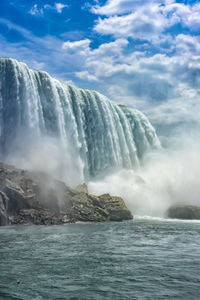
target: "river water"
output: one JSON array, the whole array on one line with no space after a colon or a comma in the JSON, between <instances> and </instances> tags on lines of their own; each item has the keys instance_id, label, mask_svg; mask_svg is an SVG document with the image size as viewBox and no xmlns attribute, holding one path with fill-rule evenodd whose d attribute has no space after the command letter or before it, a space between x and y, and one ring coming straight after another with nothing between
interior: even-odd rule
<instances>
[{"instance_id":1,"label":"river water","mask_svg":"<svg viewBox=\"0 0 200 300\"><path fill-rule=\"evenodd\" d=\"M9 226L0 228L0 299L22 299L27 300L38 299L121 299L180 299L185 300L200 299L200 221L182 221L147 218L137 218L132 221L123 222L71 224L59 226Z\"/></svg>"}]
</instances>

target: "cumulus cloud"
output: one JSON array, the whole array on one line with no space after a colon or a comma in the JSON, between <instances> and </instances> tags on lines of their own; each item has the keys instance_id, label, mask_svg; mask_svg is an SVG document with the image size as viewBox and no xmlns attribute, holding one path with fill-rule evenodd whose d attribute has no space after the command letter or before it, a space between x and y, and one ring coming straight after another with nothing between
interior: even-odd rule
<instances>
[{"instance_id":1,"label":"cumulus cloud","mask_svg":"<svg viewBox=\"0 0 200 300\"><path fill-rule=\"evenodd\" d=\"M121 66L121 59L124 59L123 53L124 49L128 46L128 40L124 39L118 39L113 42L105 43L101 45L97 48L93 50L89 45L91 40L84 40L73 42L67 42L63 44L63 48L71 52L71 50L75 51L74 54L79 55L86 56L84 63L85 63L84 67L88 70L86 71L76 72L76 74L80 79L84 78L90 81L97 80L103 78L112 76L116 70L120 70L124 66Z\"/></svg>"},{"instance_id":2,"label":"cumulus cloud","mask_svg":"<svg viewBox=\"0 0 200 300\"><path fill-rule=\"evenodd\" d=\"M82 40L74 42L67 42L63 44L63 48L70 53L72 50L75 57L81 56L84 57L82 69L74 74L83 81L96 82L101 86L101 91L106 93L111 99L119 103L123 103L141 109L146 112L151 119L154 125L164 124L168 125L178 123L182 121L196 121L199 117L192 109L200 109L200 105L197 100L200 99L200 57L199 53L200 41L200 37L186 34L178 34L171 45L173 56L166 53L158 53L147 55L147 53L139 51L129 51L130 44L127 38L119 38L112 42L102 44L97 48L93 50L90 46L90 40Z\"/></svg>"},{"instance_id":3,"label":"cumulus cloud","mask_svg":"<svg viewBox=\"0 0 200 300\"><path fill-rule=\"evenodd\" d=\"M186 26L192 30L197 31L200 29L200 17L199 19L200 11L200 3L198 3L191 5L187 5L183 3L178 3L172 2L174 3L169 3L165 6L163 8L163 12L165 16L172 20L174 20L174 23L180 23Z\"/></svg>"},{"instance_id":4,"label":"cumulus cloud","mask_svg":"<svg viewBox=\"0 0 200 300\"><path fill-rule=\"evenodd\" d=\"M151 5L147 5L141 6L136 10L128 15L126 14L122 16L117 15L111 16L107 18L99 18L94 30L101 34L108 35L112 35L116 37L129 37L143 40L158 41L159 36L164 30L168 25L167 19L163 16L162 11L158 5L154 5L150 4Z\"/></svg>"},{"instance_id":5,"label":"cumulus cloud","mask_svg":"<svg viewBox=\"0 0 200 300\"><path fill-rule=\"evenodd\" d=\"M192 55L194 59L195 56L199 56L200 52L200 36L194 36L187 34L180 34L176 36L175 41L177 52L186 54L187 53L188 55Z\"/></svg>"},{"instance_id":6,"label":"cumulus cloud","mask_svg":"<svg viewBox=\"0 0 200 300\"><path fill-rule=\"evenodd\" d=\"M141 7L142 4L140 0L108 0L104 6L97 5L93 7L91 9L93 13L100 15L107 15L107 16L111 15L122 14L130 12L135 9L139 7ZM157 1L147 0L145 2L146 4L155 2Z\"/></svg>"},{"instance_id":7,"label":"cumulus cloud","mask_svg":"<svg viewBox=\"0 0 200 300\"><path fill-rule=\"evenodd\" d=\"M92 7L91 11L99 17L94 27L94 31L106 36L111 36L117 45L116 41L123 40L130 42L122 46L117 54L110 53L107 51L108 44L102 45L94 51L90 51L89 55L85 61L85 67L88 72L84 74L89 81L92 75L99 83L103 83L108 96L118 102L123 103L140 108L150 115L154 124L158 123L173 124L183 121L197 121L199 117L194 111L194 109L200 109L199 101L200 97L200 40L199 30L200 26L200 3L189 4L178 2L174 0L167 0L163 1L155 0L140 1L134 0L109 0L102 5L98 4ZM104 54L100 55L102 48L106 48ZM76 75L81 78L82 73L77 72Z\"/></svg>"},{"instance_id":8,"label":"cumulus cloud","mask_svg":"<svg viewBox=\"0 0 200 300\"><path fill-rule=\"evenodd\" d=\"M114 101L136 107L146 112L154 124L161 128L163 124L167 125L184 122L197 122L200 117L196 112L200 110L200 30L200 6L198 2L191 4L174 0L148 0L144 1L134 0L109 0L103 3L97 0L95 6L85 6L96 18L92 32L88 37L82 33L67 32L61 36L62 40L58 38L53 39L54 45L49 45L50 37L46 37L44 41L37 40L36 44L45 44L45 48L52 53L57 66L67 65L68 79L72 79L75 84L90 88L95 89L105 94ZM53 9L59 14L67 6L58 1L52 6L46 4L41 8L35 4L31 13L37 15L42 14L44 9ZM58 77L65 77L64 73ZM46 65L46 60L42 59Z\"/></svg>"},{"instance_id":9,"label":"cumulus cloud","mask_svg":"<svg viewBox=\"0 0 200 300\"><path fill-rule=\"evenodd\" d=\"M123 38L119 39L118 39L113 42L106 43L102 44L97 48L92 51L91 54L93 55L97 55L103 57L105 54L105 56L112 55L119 55L122 51L128 44L129 43L127 39L121 39Z\"/></svg>"},{"instance_id":10,"label":"cumulus cloud","mask_svg":"<svg viewBox=\"0 0 200 300\"><path fill-rule=\"evenodd\" d=\"M77 77L78 77L83 80L94 81L98 81L98 78L95 76L91 74L87 71L79 71L81 72L77 72L75 73Z\"/></svg>"},{"instance_id":11,"label":"cumulus cloud","mask_svg":"<svg viewBox=\"0 0 200 300\"><path fill-rule=\"evenodd\" d=\"M99 18L94 28L94 30L103 35L112 35L118 38L121 37L129 37L136 39L147 40L153 42L158 42L164 39L164 33L175 24L180 24L194 31L198 32L200 28L200 4L198 3L191 5L187 5L183 3L177 3L172 0L161 1L157 0L148 0L143 2L136 0L108 0L103 6L97 5L92 8L91 11L96 14L105 16Z\"/></svg>"},{"instance_id":12,"label":"cumulus cloud","mask_svg":"<svg viewBox=\"0 0 200 300\"><path fill-rule=\"evenodd\" d=\"M89 46L91 42L89 39L83 39L85 40L73 41L74 42L68 41L63 43L62 45L62 49L67 50L65 51L72 54L73 53L81 55L86 55L89 51Z\"/></svg>"}]
</instances>

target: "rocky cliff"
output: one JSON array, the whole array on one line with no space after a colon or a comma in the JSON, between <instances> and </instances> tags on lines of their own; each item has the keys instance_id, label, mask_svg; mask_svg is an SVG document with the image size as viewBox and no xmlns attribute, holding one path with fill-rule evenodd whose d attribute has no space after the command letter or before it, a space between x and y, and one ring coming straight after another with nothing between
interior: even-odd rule
<instances>
[{"instance_id":1,"label":"rocky cliff","mask_svg":"<svg viewBox=\"0 0 200 300\"><path fill-rule=\"evenodd\" d=\"M119 221L131 219L133 218L131 213L126 206L122 198L110 196L108 193L100 196L95 196L88 193L86 185L77 186L77 189L73 189L67 186L62 182L51 178L47 175L43 173L30 172L0 163L0 225L17 224L43 224L45 225L70 223L80 221L84 222L89 221L99 222L102 221Z\"/></svg>"}]
</instances>

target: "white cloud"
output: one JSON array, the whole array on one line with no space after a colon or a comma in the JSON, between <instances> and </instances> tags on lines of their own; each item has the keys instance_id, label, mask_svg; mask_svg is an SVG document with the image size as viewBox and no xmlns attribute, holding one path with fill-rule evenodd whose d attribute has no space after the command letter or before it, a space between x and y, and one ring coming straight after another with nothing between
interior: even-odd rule
<instances>
[{"instance_id":1,"label":"white cloud","mask_svg":"<svg viewBox=\"0 0 200 300\"><path fill-rule=\"evenodd\" d=\"M200 109L199 98L200 100L200 34L200 3L192 4L181 3L174 0L148 0L144 1L134 0L108 0L102 5L98 4L92 7L91 11L99 17L94 27L94 31L104 35L110 36L115 39L112 43L103 44L94 50L89 48L87 57L85 59L85 65L82 71L75 73L79 78L89 80L95 79L108 95L115 101L137 107L152 114L151 119L155 121L166 123L166 124L180 122L180 120L198 120L200 113L197 118L192 109ZM172 29L175 24L179 24L182 31L178 28L178 33Z\"/></svg>"},{"instance_id":2,"label":"white cloud","mask_svg":"<svg viewBox=\"0 0 200 300\"><path fill-rule=\"evenodd\" d=\"M200 13L200 3L197 3L193 5L187 5L183 3L169 3L171 4L165 6L163 9L163 11L168 19L172 19L176 22L173 23L181 23L185 26L186 26L192 30L197 31L200 29L200 17L199 19Z\"/></svg>"},{"instance_id":3,"label":"white cloud","mask_svg":"<svg viewBox=\"0 0 200 300\"><path fill-rule=\"evenodd\" d=\"M174 25L180 23L192 30L198 32L200 29L200 3L189 5L182 3L177 3L173 0L159 1L161 0L148 0L143 2L136 0L109 0L102 6L96 5L91 10L93 13L107 16L103 18L99 17L94 29L97 32L104 35L112 35L118 38L123 37L125 38L130 37L134 39L147 40L156 43L163 42L165 29L168 29Z\"/></svg>"},{"instance_id":4,"label":"white cloud","mask_svg":"<svg viewBox=\"0 0 200 300\"><path fill-rule=\"evenodd\" d=\"M67 7L69 6L61 3L55 3L55 7L58 13L62 13L62 10Z\"/></svg>"},{"instance_id":5,"label":"white cloud","mask_svg":"<svg viewBox=\"0 0 200 300\"><path fill-rule=\"evenodd\" d=\"M191 10L191 11L190 15L189 13L185 21L185 24L189 27L196 31L199 31L200 29L200 3L198 3L194 5Z\"/></svg>"},{"instance_id":6,"label":"white cloud","mask_svg":"<svg viewBox=\"0 0 200 300\"><path fill-rule=\"evenodd\" d=\"M53 40L48 37L43 40L36 40L36 44L44 45L45 49L52 51L52 55L57 65L63 70L63 66L67 64L66 71L61 77L66 78L72 78L74 83L93 88L105 94L114 101L136 107L146 112L154 124L174 124L182 120L197 121L200 117L196 112L200 110L200 37L199 33L200 23L200 3L188 5L171 0L160 1L154 0L141 1L137 0L109 0L102 7L98 4L92 8L93 13L100 15L95 25L93 34L98 33L110 36L109 42L103 43L94 50L91 46L92 40L85 38L84 34L74 36L74 32L62 36L69 41L63 42L57 38ZM53 9L60 13L64 7L62 3L53 6L45 5L42 9ZM44 12L35 4L32 13L36 15ZM170 28L177 23L183 30L176 29L176 31L170 32ZM26 51L21 46L22 51ZM46 60L42 59L46 65Z\"/></svg>"},{"instance_id":7,"label":"white cloud","mask_svg":"<svg viewBox=\"0 0 200 300\"><path fill-rule=\"evenodd\" d=\"M117 54L117 57L128 44L128 40L126 39L118 39L113 42L105 43L100 45L98 48L91 51L91 55L96 56L98 56L97 55L102 57L111 55L116 57Z\"/></svg>"},{"instance_id":8,"label":"white cloud","mask_svg":"<svg viewBox=\"0 0 200 300\"><path fill-rule=\"evenodd\" d=\"M68 41L63 43L61 48L70 54L74 54L73 53L81 55L86 55L89 51L89 46L91 42L89 39L83 39L85 40L73 41L74 42Z\"/></svg>"},{"instance_id":9,"label":"white cloud","mask_svg":"<svg viewBox=\"0 0 200 300\"><path fill-rule=\"evenodd\" d=\"M61 3L55 3L54 6L47 4L46 4L43 6L39 8L38 4L34 4L34 5L29 12L31 14L37 16L42 16L44 13L44 11L49 9L54 10L58 13L62 13L62 11L63 9L68 7L68 5Z\"/></svg>"},{"instance_id":10,"label":"white cloud","mask_svg":"<svg viewBox=\"0 0 200 300\"><path fill-rule=\"evenodd\" d=\"M104 6L101 6L97 5L91 8L92 12L96 14L109 16L110 15L122 14L126 13L131 12L138 7L142 5L141 0L108 0ZM154 3L156 1L150 0L146 0L145 2L146 4L150 3Z\"/></svg>"},{"instance_id":11,"label":"white cloud","mask_svg":"<svg viewBox=\"0 0 200 300\"><path fill-rule=\"evenodd\" d=\"M103 44L94 50L90 46L90 40L82 40L74 42L66 42L63 47L69 54L73 50L74 59L81 56L83 58L81 70L76 72L75 75L84 82L89 82L98 84L99 90L107 94L108 97L117 102L126 104L140 109L146 112L155 125L161 122L166 125L170 124L174 124L183 120L195 121L199 118L193 112L194 107L200 110L200 105L197 100L200 96L200 54L200 37L188 35L179 34L172 43L174 54L170 56L166 54L157 53L147 56L145 52L135 51L128 50L129 44L128 40L124 38L117 39L112 42Z\"/></svg>"},{"instance_id":12,"label":"white cloud","mask_svg":"<svg viewBox=\"0 0 200 300\"><path fill-rule=\"evenodd\" d=\"M75 84L72 80L65 80L64 83L72 85L76 85Z\"/></svg>"},{"instance_id":13,"label":"white cloud","mask_svg":"<svg viewBox=\"0 0 200 300\"><path fill-rule=\"evenodd\" d=\"M75 73L77 77L83 80L92 81L98 81L97 77L91 74L87 71L79 71L81 72L77 72Z\"/></svg>"},{"instance_id":14,"label":"white cloud","mask_svg":"<svg viewBox=\"0 0 200 300\"><path fill-rule=\"evenodd\" d=\"M140 6L135 10L129 14L121 15L117 15L111 16L107 18L99 18L97 23L94 28L94 30L101 34L106 35L112 35L116 37L131 37L135 39L147 40L152 41L159 41L160 37L162 33L169 25L168 21L163 14L162 7L157 4L148 4Z\"/></svg>"},{"instance_id":15,"label":"white cloud","mask_svg":"<svg viewBox=\"0 0 200 300\"><path fill-rule=\"evenodd\" d=\"M43 70L44 69L46 64L43 62L39 62L35 60L33 60L32 63L32 67L35 69L39 70Z\"/></svg>"},{"instance_id":16,"label":"white cloud","mask_svg":"<svg viewBox=\"0 0 200 300\"><path fill-rule=\"evenodd\" d=\"M200 54L200 36L194 36L187 34L188 35L182 34L178 34L180 35L177 35L175 40L176 48L179 53L179 54L184 53L184 54L188 53L189 55L193 57L197 55L198 57Z\"/></svg>"},{"instance_id":17,"label":"white cloud","mask_svg":"<svg viewBox=\"0 0 200 300\"><path fill-rule=\"evenodd\" d=\"M38 15L43 15L43 9L38 7L37 3L36 5L35 3L34 5L29 12L31 15L40 16Z\"/></svg>"},{"instance_id":18,"label":"white cloud","mask_svg":"<svg viewBox=\"0 0 200 300\"><path fill-rule=\"evenodd\" d=\"M169 132L176 127L184 124L188 127L188 131L190 126L195 124L199 126L200 124L200 95L193 89L190 90L186 89L184 94L179 97L171 99L156 106L150 108L145 111L146 114L149 118L152 123L158 130L161 128L161 133L163 129Z\"/></svg>"}]
</instances>

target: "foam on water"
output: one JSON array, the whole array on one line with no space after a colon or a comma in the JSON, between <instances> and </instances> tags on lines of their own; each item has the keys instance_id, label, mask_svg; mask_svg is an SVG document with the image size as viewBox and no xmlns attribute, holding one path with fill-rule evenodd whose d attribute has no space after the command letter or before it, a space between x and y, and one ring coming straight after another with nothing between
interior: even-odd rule
<instances>
[{"instance_id":1,"label":"foam on water","mask_svg":"<svg viewBox=\"0 0 200 300\"><path fill-rule=\"evenodd\" d=\"M135 215L134 218L136 220L145 220L150 221L167 222L173 222L178 223L176 222L185 223L200 223L200 220L194 220L196 219L191 220L181 219L170 218L158 217L146 216L148 215L143 216Z\"/></svg>"}]
</instances>

